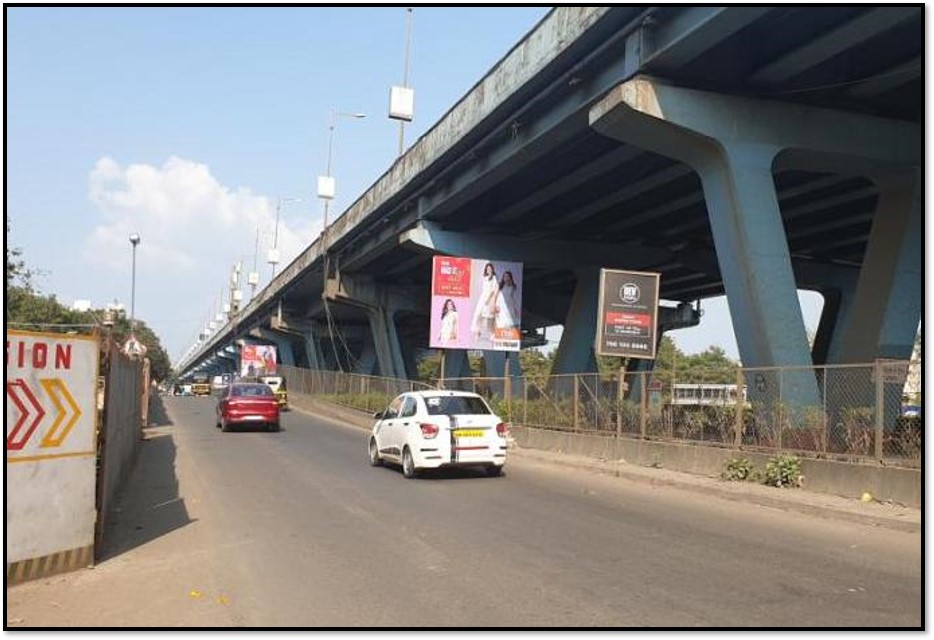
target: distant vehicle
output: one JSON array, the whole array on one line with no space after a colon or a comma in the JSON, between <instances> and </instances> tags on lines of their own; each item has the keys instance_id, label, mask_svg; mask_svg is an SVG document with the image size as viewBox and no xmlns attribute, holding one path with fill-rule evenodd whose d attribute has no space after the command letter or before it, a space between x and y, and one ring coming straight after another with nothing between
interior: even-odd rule
<instances>
[{"instance_id":1,"label":"distant vehicle","mask_svg":"<svg viewBox=\"0 0 934 640\"><path fill-rule=\"evenodd\" d=\"M276 396L281 410L288 410L288 395L285 378L281 376L263 376L259 379L272 389Z\"/></svg>"},{"instance_id":2,"label":"distant vehicle","mask_svg":"<svg viewBox=\"0 0 934 640\"><path fill-rule=\"evenodd\" d=\"M921 405L904 405L902 408L902 416L907 417L921 417Z\"/></svg>"},{"instance_id":3,"label":"distant vehicle","mask_svg":"<svg viewBox=\"0 0 934 640\"><path fill-rule=\"evenodd\" d=\"M672 385L672 395L670 403L676 406L734 406L737 401L737 384L721 384L705 383L693 384L679 383ZM742 390L742 399L746 400L746 390L745 385Z\"/></svg>"},{"instance_id":4,"label":"distant vehicle","mask_svg":"<svg viewBox=\"0 0 934 640\"><path fill-rule=\"evenodd\" d=\"M247 383L241 382L232 382L218 401L216 409L216 426L226 432L236 425L251 425L271 431L278 431L280 427L280 417L279 406L274 393L267 384L256 382Z\"/></svg>"},{"instance_id":5,"label":"distant vehicle","mask_svg":"<svg viewBox=\"0 0 934 640\"><path fill-rule=\"evenodd\" d=\"M377 467L385 461L401 464L404 477L413 479L424 469L447 467L482 467L490 477L500 475L506 461L508 426L492 412L482 397L474 393L455 391L419 391L406 393L395 398L385 410L374 414L375 422L368 445L369 464Z\"/></svg>"},{"instance_id":6,"label":"distant vehicle","mask_svg":"<svg viewBox=\"0 0 934 640\"><path fill-rule=\"evenodd\" d=\"M206 374L198 374L193 379L191 388L193 395L200 396L211 396L211 385Z\"/></svg>"},{"instance_id":7,"label":"distant vehicle","mask_svg":"<svg viewBox=\"0 0 934 640\"><path fill-rule=\"evenodd\" d=\"M212 378L211 385L211 395L218 396L222 395L226 387L230 384L232 376L229 374L223 374L221 375L217 375Z\"/></svg>"}]
</instances>

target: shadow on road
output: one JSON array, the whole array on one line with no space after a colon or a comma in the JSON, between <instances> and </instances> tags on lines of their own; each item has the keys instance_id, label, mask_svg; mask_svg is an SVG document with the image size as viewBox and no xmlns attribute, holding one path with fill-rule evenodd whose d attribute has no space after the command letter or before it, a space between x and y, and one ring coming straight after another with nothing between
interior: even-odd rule
<instances>
[{"instance_id":1,"label":"shadow on road","mask_svg":"<svg viewBox=\"0 0 934 640\"><path fill-rule=\"evenodd\" d=\"M150 427L143 430L143 438L137 460L108 515L97 560L104 561L189 524L194 521L189 517L184 501L179 494L175 469L176 447L172 435L163 431L161 427ZM160 401L156 404L162 411L151 413L151 419L161 425L171 424Z\"/></svg>"},{"instance_id":2,"label":"shadow on road","mask_svg":"<svg viewBox=\"0 0 934 640\"><path fill-rule=\"evenodd\" d=\"M150 396L148 417L149 427L169 426L173 424L166 411L162 397L156 394Z\"/></svg>"}]
</instances>

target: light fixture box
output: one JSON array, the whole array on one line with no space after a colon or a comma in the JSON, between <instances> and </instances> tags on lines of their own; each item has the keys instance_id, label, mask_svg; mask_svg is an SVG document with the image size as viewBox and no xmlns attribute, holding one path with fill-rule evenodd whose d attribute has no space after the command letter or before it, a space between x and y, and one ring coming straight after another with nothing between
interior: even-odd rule
<instances>
[{"instance_id":1,"label":"light fixture box","mask_svg":"<svg viewBox=\"0 0 934 640\"><path fill-rule=\"evenodd\" d=\"M317 194L319 198L331 200L334 199L336 190L336 183L333 176L318 176L317 181Z\"/></svg>"},{"instance_id":2,"label":"light fixture box","mask_svg":"<svg viewBox=\"0 0 934 640\"><path fill-rule=\"evenodd\" d=\"M280 261L280 257L278 249L269 249L267 255L267 262L271 264L276 264Z\"/></svg>"},{"instance_id":3,"label":"light fixture box","mask_svg":"<svg viewBox=\"0 0 934 640\"><path fill-rule=\"evenodd\" d=\"M258 284L259 280L259 272L249 272L247 281L249 285L254 286Z\"/></svg>"},{"instance_id":4,"label":"light fixture box","mask_svg":"<svg viewBox=\"0 0 934 640\"><path fill-rule=\"evenodd\" d=\"M390 92L390 97L389 118L408 122L412 121L414 112L414 91L412 88L399 86L392 86Z\"/></svg>"}]
</instances>

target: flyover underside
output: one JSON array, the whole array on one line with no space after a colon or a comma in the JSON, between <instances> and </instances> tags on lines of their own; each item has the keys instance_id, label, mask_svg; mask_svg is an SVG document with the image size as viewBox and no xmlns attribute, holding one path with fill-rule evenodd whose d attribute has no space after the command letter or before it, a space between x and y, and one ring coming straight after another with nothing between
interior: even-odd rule
<instances>
[{"instance_id":1,"label":"flyover underside","mask_svg":"<svg viewBox=\"0 0 934 640\"><path fill-rule=\"evenodd\" d=\"M524 262L523 330L530 342L537 329L554 324L570 325L561 356L568 369L592 366L592 330L585 300L592 296L586 275L604 267L661 272L661 298L679 304L727 294L743 362L746 366L823 364L908 356L920 314L921 156L919 55L923 31L917 8L652 7L636 16L632 8L580 14L594 22L525 84L494 107L482 106L486 117L458 139L444 139L445 153L431 157L433 130L336 223L328 250L338 280L365 282L371 293L322 297L324 280L319 264L324 248L317 242L295 264L277 291L252 305L230 337L269 322L277 304L310 326L327 327L304 340L307 354L294 360L358 370L413 374L412 357L427 346L431 255L444 254ZM795 289L818 290L827 300L812 355L809 351ZM509 83L500 66L441 122L474 118L469 105L497 82ZM780 24L797 24L803 40L778 42ZM561 7L543 23L546 31L577 10ZM412 304L404 309L379 292L405 291ZM668 81L636 76L649 70ZM821 92L800 91L815 83L824 86ZM721 92L683 88L718 86ZM775 96L749 100L739 94ZM859 113L887 114L891 120Z\"/></svg>"}]
</instances>

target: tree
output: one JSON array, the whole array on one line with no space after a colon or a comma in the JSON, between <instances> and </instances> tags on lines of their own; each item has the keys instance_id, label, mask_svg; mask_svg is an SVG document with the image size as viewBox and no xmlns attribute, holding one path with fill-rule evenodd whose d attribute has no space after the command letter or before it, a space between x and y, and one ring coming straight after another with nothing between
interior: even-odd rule
<instances>
[{"instance_id":1,"label":"tree","mask_svg":"<svg viewBox=\"0 0 934 640\"><path fill-rule=\"evenodd\" d=\"M26 266L21 249L8 247L6 251L6 323L16 325L35 325L45 329L58 327L65 329L80 327L100 327L104 310L75 311L58 302L55 295L41 295L34 286L33 277L39 273ZM150 360L150 375L155 380L166 380L171 374L170 361L157 336L143 321L136 320L136 337L147 349L147 356ZM117 342L122 344L130 336L129 320L122 314L115 321L111 334ZM6 226L9 238L9 221Z\"/></svg>"}]
</instances>

